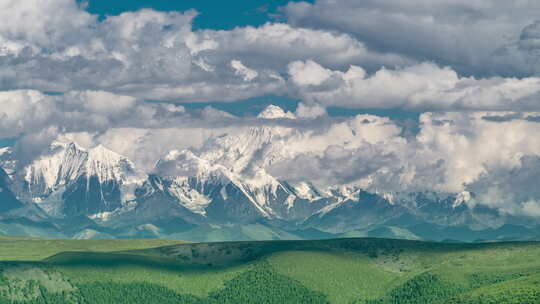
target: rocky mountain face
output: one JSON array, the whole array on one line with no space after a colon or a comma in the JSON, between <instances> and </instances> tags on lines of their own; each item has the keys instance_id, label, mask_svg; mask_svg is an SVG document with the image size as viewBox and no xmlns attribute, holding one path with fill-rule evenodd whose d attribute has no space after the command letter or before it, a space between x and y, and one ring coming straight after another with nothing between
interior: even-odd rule
<instances>
[{"instance_id":1,"label":"rocky mountain face","mask_svg":"<svg viewBox=\"0 0 540 304\"><path fill-rule=\"evenodd\" d=\"M9 177L4 170L0 168L0 212L4 212L19 208L24 205L16 198L15 194L11 191L10 184L11 182Z\"/></svg>"},{"instance_id":2,"label":"rocky mountain face","mask_svg":"<svg viewBox=\"0 0 540 304\"><path fill-rule=\"evenodd\" d=\"M48 214L52 217L94 216L104 212L111 212L120 208L134 198L134 193L140 183L146 179L146 175L136 170L129 160L101 146L86 150L74 143L53 142L49 148L42 156L30 163L21 167L12 164L12 188L20 200L26 203L35 203Z\"/></svg>"},{"instance_id":3,"label":"rocky mountain face","mask_svg":"<svg viewBox=\"0 0 540 304\"><path fill-rule=\"evenodd\" d=\"M40 156L29 163L21 163L10 148L0 149L0 208L0 233L38 236L84 238L125 237L163 237L197 241L320 238L356 236L367 236L439 240L452 239L470 241L481 239L536 239L540 234L534 222L527 226L519 226L523 221L481 207L470 207L466 202L475 194L465 193L447 194L425 193L370 193L357 186L341 185L318 187L309 181L293 182L276 178L265 170L267 164L294 156L294 151L287 149L281 138L299 136L292 128L261 126L247 128L244 133L213 138L198 150L173 150L160 159L151 172L142 172L129 159L102 146L85 149L75 143L55 141ZM275 107L270 107L261 114L262 119L294 119L294 115Z\"/></svg>"}]
</instances>

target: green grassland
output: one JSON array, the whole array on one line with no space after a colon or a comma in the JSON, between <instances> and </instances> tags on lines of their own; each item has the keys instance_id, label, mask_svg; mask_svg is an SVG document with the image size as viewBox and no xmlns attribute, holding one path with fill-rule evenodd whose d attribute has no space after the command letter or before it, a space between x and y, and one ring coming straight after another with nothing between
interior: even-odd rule
<instances>
[{"instance_id":1,"label":"green grassland","mask_svg":"<svg viewBox=\"0 0 540 304\"><path fill-rule=\"evenodd\" d=\"M188 303L207 304L230 303L334 303L383 304L421 303L425 304L540 303L540 243L529 242L469 244L451 244L414 241L363 238L316 241L279 241L212 243L182 243L153 240L119 240L71 241L10 238L0 238L0 290L0 304L71 303L138 303Z\"/></svg>"},{"instance_id":2,"label":"green grassland","mask_svg":"<svg viewBox=\"0 0 540 304\"><path fill-rule=\"evenodd\" d=\"M179 241L172 241L156 239L119 239L97 240L78 240L44 239L20 237L0 236L0 261L38 261L46 258L61 252L69 251L92 252L112 252L116 251L140 249L186 243Z\"/></svg>"}]
</instances>

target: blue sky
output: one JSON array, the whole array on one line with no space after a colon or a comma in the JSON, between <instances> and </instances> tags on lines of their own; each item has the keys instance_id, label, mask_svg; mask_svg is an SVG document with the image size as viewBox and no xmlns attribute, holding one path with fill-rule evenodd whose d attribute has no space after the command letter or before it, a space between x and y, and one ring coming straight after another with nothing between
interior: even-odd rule
<instances>
[{"instance_id":1,"label":"blue sky","mask_svg":"<svg viewBox=\"0 0 540 304\"><path fill-rule=\"evenodd\" d=\"M109 15L117 15L126 11L134 11L143 8L150 8L161 11L185 11L190 9L194 9L198 11L199 15L194 23L194 28L221 29L228 29L238 26L244 26L248 25L257 26L274 19L270 16L276 13L278 8L287 4L290 0L274 0L270 1L260 0L236 0L232 1L210 0L185 1L181 0L89 0L87 10L92 13L102 16Z\"/></svg>"}]
</instances>

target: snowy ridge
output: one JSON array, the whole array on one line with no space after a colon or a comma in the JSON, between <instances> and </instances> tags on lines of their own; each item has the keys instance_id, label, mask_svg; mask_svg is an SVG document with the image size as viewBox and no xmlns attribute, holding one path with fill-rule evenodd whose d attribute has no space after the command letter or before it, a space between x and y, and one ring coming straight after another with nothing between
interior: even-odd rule
<instances>
[{"instance_id":1,"label":"snowy ridge","mask_svg":"<svg viewBox=\"0 0 540 304\"><path fill-rule=\"evenodd\" d=\"M23 169L24 180L31 196L37 198L44 195L49 194L53 191L75 180L80 176L84 174L84 165L88 157L87 152L74 143L53 142L50 147L48 153L33 162L28 166Z\"/></svg>"},{"instance_id":2,"label":"snowy ridge","mask_svg":"<svg viewBox=\"0 0 540 304\"><path fill-rule=\"evenodd\" d=\"M357 187L338 186L340 187L331 187L326 190L325 196L335 198L334 202L327 205L315 213L320 217L324 216L324 215L343 204L349 201L360 201L360 193L362 190Z\"/></svg>"},{"instance_id":3,"label":"snowy ridge","mask_svg":"<svg viewBox=\"0 0 540 304\"><path fill-rule=\"evenodd\" d=\"M134 165L126 158L102 146L98 146L87 151L75 143L70 143L55 141L51 145L47 153L34 161L22 170L23 179L25 183L25 187L34 202L41 202L43 198L52 194L57 191L62 191L66 187L76 182L83 176L88 183L91 178L96 178L100 184L110 181L116 182L122 186L122 194L125 200L134 199L134 192L136 187L146 180L146 175L135 169Z\"/></svg>"},{"instance_id":4,"label":"snowy ridge","mask_svg":"<svg viewBox=\"0 0 540 304\"><path fill-rule=\"evenodd\" d=\"M280 126L272 126L263 125L248 128L236 133L223 135L209 139L198 151L185 150L169 152L162 160L158 161L154 171L156 175L161 177L167 181L165 191L176 198L181 205L198 214L205 215L205 211L212 199L206 190L207 187L221 187L219 193L224 200L229 199L229 195L224 187L230 184L240 191L265 218L280 218L284 216L284 209L288 210L294 207L295 203L299 200L311 202L333 198L333 203L338 204L345 201L355 199L356 195L354 191L344 187L340 188L318 189L312 184L307 182L293 185L280 181L268 173L264 168L283 159L291 159L299 152L291 149L287 143L292 140L301 139L302 135L297 129ZM257 117L264 119L295 119L294 113L286 112L276 106L270 105Z\"/></svg>"},{"instance_id":5,"label":"snowy ridge","mask_svg":"<svg viewBox=\"0 0 540 304\"><path fill-rule=\"evenodd\" d=\"M125 180L138 174L135 172L134 165L128 159L112 151L107 149L101 145L97 146L98 147L93 148L88 151L88 157L85 166L85 174L88 176L96 176L101 183L108 180Z\"/></svg>"},{"instance_id":6,"label":"snowy ridge","mask_svg":"<svg viewBox=\"0 0 540 304\"><path fill-rule=\"evenodd\" d=\"M452 208L456 208L464 204L467 204L472 198L472 196L470 192L466 191L459 193L456 197L452 206L454 207Z\"/></svg>"},{"instance_id":7,"label":"snowy ridge","mask_svg":"<svg viewBox=\"0 0 540 304\"><path fill-rule=\"evenodd\" d=\"M293 129L279 126L260 126L256 127L252 127L239 134L231 134L209 140L200 150L200 157L212 163L218 163L236 172L240 172L246 169L251 164L259 163L263 166L269 163L277 160L283 157L284 150L283 146L286 138L290 138L294 136L297 131Z\"/></svg>"},{"instance_id":8,"label":"snowy ridge","mask_svg":"<svg viewBox=\"0 0 540 304\"><path fill-rule=\"evenodd\" d=\"M83 212L91 219L105 221L136 208L143 194L146 198L160 191L172 199L180 206L198 215L207 216L207 210L213 203L224 204L224 208L229 208L238 202L248 203L261 216L271 219L276 218L286 219L293 213L297 216L311 212L328 212L344 202L357 199L359 191L355 188L335 187L320 189L308 181L293 184L277 179L264 169L276 162L293 158L300 152L289 144L303 139L304 134L294 128L263 124L243 129L233 133L211 138L198 150L172 150L156 163L152 175L156 178L151 181L148 175L136 169L133 163L125 157L100 145L90 149L85 149L73 142L54 141L48 150L18 173L20 182L18 194L25 201L37 203L50 214L62 216L64 193L69 193L76 212ZM295 115L271 104L259 115L258 119L295 119ZM76 202L82 201L102 206L87 209ZM114 197L116 188L120 188L121 198ZM4 149L2 155L9 153L8 149Z\"/></svg>"},{"instance_id":9,"label":"snowy ridge","mask_svg":"<svg viewBox=\"0 0 540 304\"><path fill-rule=\"evenodd\" d=\"M219 164L212 164L208 160L198 157L192 152L188 150L181 151L171 151L164 159L159 161L156 166L155 172L170 183L166 190L170 194L178 199L179 203L193 212L205 215L204 210L211 201L206 190L209 187L222 187L220 193L225 200L228 199L228 195L224 189L225 185L231 184L241 191L246 198L265 216L270 216L274 212L267 207L269 199L275 198L277 189L281 184L275 179L262 170L256 171L254 175L248 178Z\"/></svg>"},{"instance_id":10,"label":"snowy ridge","mask_svg":"<svg viewBox=\"0 0 540 304\"><path fill-rule=\"evenodd\" d=\"M308 182L301 182L294 186L295 194L295 195L299 197L307 200L312 201L323 198L323 194L319 192L319 190L312 184ZM330 196L327 193L326 197Z\"/></svg>"},{"instance_id":11,"label":"snowy ridge","mask_svg":"<svg viewBox=\"0 0 540 304\"><path fill-rule=\"evenodd\" d=\"M162 191L166 191L172 196L176 198L181 205L198 214L205 215L205 209L210 202L210 198L204 194L207 185L219 185L226 184L228 180L224 168L217 166L213 166L208 162L198 157L189 150L173 150L155 165L155 170L156 174L168 182L169 186L160 185Z\"/></svg>"},{"instance_id":12,"label":"snowy ridge","mask_svg":"<svg viewBox=\"0 0 540 304\"><path fill-rule=\"evenodd\" d=\"M11 176L14 173L17 166L17 161L13 152L11 147L3 147L5 148L0 148L0 166L4 169L7 174Z\"/></svg>"},{"instance_id":13,"label":"snowy ridge","mask_svg":"<svg viewBox=\"0 0 540 304\"><path fill-rule=\"evenodd\" d=\"M226 189L226 185L231 185L240 191L264 217L269 218L282 218L282 213L276 210L282 208L291 209L297 200L305 200L310 202L332 198L336 199L335 203L329 206L324 210L329 211L345 201L357 199L359 190L355 188L345 187L333 188L323 191L308 183L301 183L297 186L286 184L276 179L261 168L257 168L239 173L220 164L211 163L209 160L196 156L192 151L185 150L181 151L172 151L164 158L158 162L154 171L159 176L167 182L161 185L161 189L177 199L180 204L195 213L206 215L205 209L213 201L209 195L215 188L219 187L219 193L224 200L228 200L230 196Z\"/></svg>"}]
</instances>

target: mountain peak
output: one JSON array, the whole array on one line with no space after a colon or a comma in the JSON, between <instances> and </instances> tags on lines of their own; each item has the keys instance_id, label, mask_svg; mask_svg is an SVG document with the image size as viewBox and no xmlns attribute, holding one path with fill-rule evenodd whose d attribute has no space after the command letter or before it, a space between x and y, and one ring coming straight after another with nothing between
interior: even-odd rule
<instances>
[{"instance_id":1,"label":"mountain peak","mask_svg":"<svg viewBox=\"0 0 540 304\"><path fill-rule=\"evenodd\" d=\"M75 148L79 150L83 150L84 151L85 149L77 143L73 141L68 141L56 139L57 140L53 140L50 145L51 149L57 148L64 148L66 149L71 148Z\"/></svg>"},{"instance_id":2,"label":"mountain peak","mask_svg":"<svg viewBox=\"0 0 540 304\"><path fill-rule=\"evenodd\" d=\"M102 160L117 160L125 158L119 154L107 148L100 144L91 149L87 152L89 152L89 156L93 159Z\"/></svg>"},{"instance_id":3,"label":"mountain peak","mask_svg":"<svg viewBox=\"0 0 540 304\"><path fill-rule=\"evenodd\" d=\"M100 184L109 181L114 181L119 185L136 184L145 179L146 175L136 169L132 162L125 157L118 154L101 145L95 147L87 150L79 146L76 142L56 140L50 144L49 153L45 153L21 170L22 179L26 182L26 187L32 190L26 200L37 202L42 198L57 192L61 193L67 187L75 185L81 181L86 180L86 187L89 187L89 179L95 177ZM131 190L121 192L128 195Z\"/></svg>"},{"instance_id":4,"label":"mountain peak","mask_svg":"<svg viewBox=\"0 0 540 304\"><path fill-rule=\"evenodd\" d=\"M147 175L135 168L135 165L127 158L111 150L100 144L92 148L88 152L88 162L87 160L85 171L88 176L97 176L100 182L103 182L109 180L123 181L124 183L130 181L136 183Z\"/></svg>"},{"instance_id":5,"label":"mountain peak","mask_svg":"<svg viewBox=\"0 0 540 304\"><path fill-rule=\"evenodd\" d=\"M296 117L293 113L284 111L281 107L273 105L269 105L257 116L258 118L267 119L277 119L281 118L288 119L295 119Z\"/></svg>"}]
</instances>

